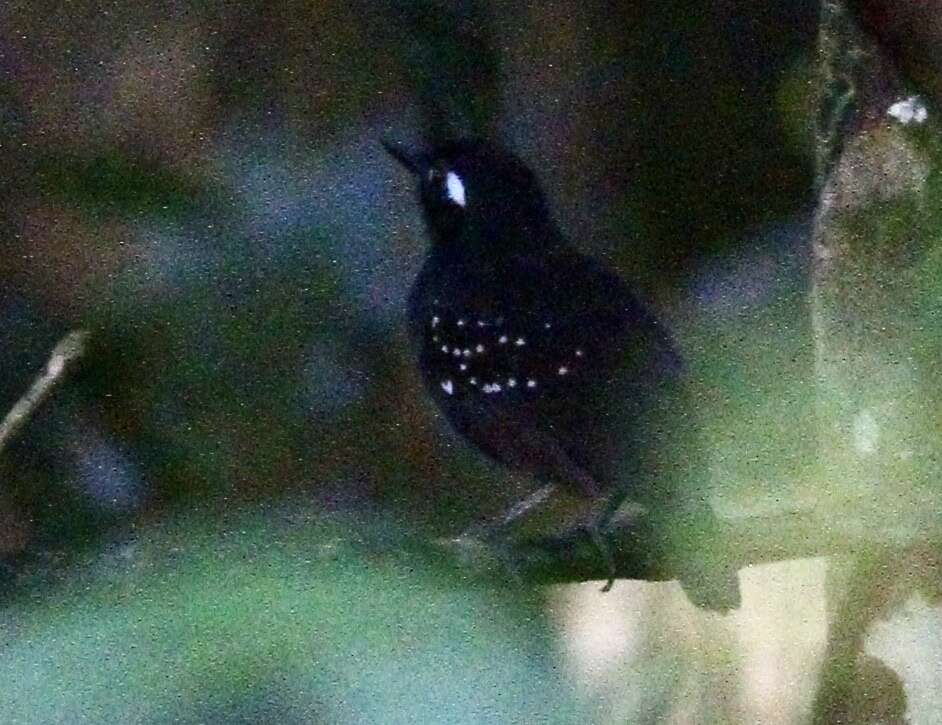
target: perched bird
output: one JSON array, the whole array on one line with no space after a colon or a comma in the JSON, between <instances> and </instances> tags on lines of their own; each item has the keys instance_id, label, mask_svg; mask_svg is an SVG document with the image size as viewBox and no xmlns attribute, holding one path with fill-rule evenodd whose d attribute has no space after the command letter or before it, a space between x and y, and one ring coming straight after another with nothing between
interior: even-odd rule
<instances>
[{"instance_id":1,"label":"perched bird","mask_svg":"<svg viewBox=\"0 0 942 725\"><path fill-rule=\"evenodd\" d=\"M566 485L593 502L585 525L604 550L599 530L626 495L650 508L674 505L694 455L682 360L666 327L643 305L612 269L573 248L555 224L534 174L512 154L481 140L460 140L443 145L428 153L414 153L384 142L387 151L417 177L419 198L432 245L408 301L409 327L421 374L429 393L456 431L488 456L514 470L529 474L545 486ZM504 522L529 509L529 502L511 509Z\"/></svg>"}]
</instances>

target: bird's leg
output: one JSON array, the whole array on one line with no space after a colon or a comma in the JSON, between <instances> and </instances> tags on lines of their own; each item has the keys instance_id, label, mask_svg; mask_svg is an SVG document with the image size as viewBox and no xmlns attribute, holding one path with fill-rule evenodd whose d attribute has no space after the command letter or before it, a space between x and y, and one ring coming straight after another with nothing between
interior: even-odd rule
<instances>
[{"instance_id":1,"label":"bird's leg","mask_svg":"<svg viewBox=\"0 0 942 725\"><path fill-rule=\"evenodd\" d=\"M583 527L602 559L606 568L608 576L607 581L600 591L605 592L610 591L616 578L616 569L614 557L606 536L609 523L617 507L613 507L611 497L604 497L595 501L584 521Z\"/></svg>"},{"instance_id":2,"label":"bird's leg","mask_svg":"<svg viewBox=\"0 0 942 725\"><path fill-rule=\"evenodd\" d=\"M604 495L598 482L592 475L572 464L569 471L570 477L583 494L593 502L580 527L585 531L604 562L608 576L607 580L601 591L606 592L610 591L616 578L616 569L614 557L606 537L608 527L621 502L617 496Z\"/></svg>"},{"instance_id":3,"label":"bird's leg","mask_svg":"<svg viewBox=\"0 0 942 725\"><path fill-rule=\"evenodd\" d=\"M505 530L516 520L527 514L547 500L557 488L555 483L546 484L516 503L499 516L483 524L477 524L471 527L462 534L460 538L469 538L476 533L480 538L491 539Z\"/></svg>"},{"instance_id":4,"label":"bird's leg","mask_svg":"<svg viewBox=\"0 0 942 725\"><path fill-rule=\"evenodd\" d=\"M598 527L589 527L588 531L593 543L599 551L607 570L608 578L600 591L606 593L612 589L617 573L613 555L608 543Z\"/></svg>"},{"instance_id":5,"label":"bird's leg","mask_svg":"<svg viewBox=\"0 0 942 725\"><path fill-rule=\"evenodd\" d=\"M546 501L556 489L556 484L550 483L541 487L508 509L499 519L499 528L505 528L517 519L525 515Z\"/></svg>"},{"instance_id":6,"label":"bird's leg","mask_svg":"<svg viewBox=\"0 0 942 725\"><path fill-rule=\"evenodd\" d=\"M475 524L468 528L456 539L456 543L466 543L476 541L487 545L492 553L496 555L513 578L519 581L519 576L514 559L502 535L513 522L530 512L549 498L556 488L556 484L546 484L513 505L500 515L485 522Z\"/></svg>"}]
</instances>

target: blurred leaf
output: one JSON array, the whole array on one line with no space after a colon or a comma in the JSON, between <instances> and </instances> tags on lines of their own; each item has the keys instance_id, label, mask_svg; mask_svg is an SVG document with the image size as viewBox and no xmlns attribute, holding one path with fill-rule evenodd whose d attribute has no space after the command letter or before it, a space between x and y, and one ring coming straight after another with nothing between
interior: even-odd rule
<instances>
[{"instance_id":1,"label":"blurred leaf","mask_svg":"<svg viewBox=\"0 0 942 725\"><path fill-rule=\"evenodd\" d=\"M134 158L113 148L93 156L65 155L47 157L38 163L36 173L40 190L44 193L59 197L92 213L123 217L145 215L179 218L195 211L203 191L192 180L184 179L156 161L140 157Z\"/></svg>"},{"instance_id":2,"label":"blurred leaf","mask_svg":"<svg viewBox=\"0 0 942 725\"><path fill-rule=\"evenodd\" d=\"M309 722L581 722L570 692L558 675L554 652L535 598L523 599L458 580L418 549L403 549L396 530L383 522L347 522L352 528L314 516L302 507L291 504L276 511L231 516L220 513L146 531L77 569L62 574L59 587L37 579L33 594L24 594L0 615L0 719L5 722L252 721Z\"/></svg>"}]
</instances>

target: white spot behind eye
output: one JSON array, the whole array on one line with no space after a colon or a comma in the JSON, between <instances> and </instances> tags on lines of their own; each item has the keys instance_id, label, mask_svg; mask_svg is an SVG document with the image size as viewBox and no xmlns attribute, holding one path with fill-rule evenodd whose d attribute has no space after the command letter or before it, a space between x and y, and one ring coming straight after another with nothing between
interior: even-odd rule
<instances>
[{"instance_id":1,"label":"white spot behind eye","mask_svg":"<svg viewBox=\"0 0 942 725\"><path fill-rule=\"evenodd\" d=\"M455 172L449 171L446 175L446 190L448 198L459 206L466 207L466 197L464 184L460 178Z\"/></svg>"}]
</instances>

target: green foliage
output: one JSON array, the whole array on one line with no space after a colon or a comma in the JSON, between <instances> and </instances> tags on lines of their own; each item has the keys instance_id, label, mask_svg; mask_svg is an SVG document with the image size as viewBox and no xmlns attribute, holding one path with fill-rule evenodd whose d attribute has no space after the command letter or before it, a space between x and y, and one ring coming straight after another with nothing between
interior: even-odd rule
<instances>
[{"instance_id":1,"label":"green foliage","mask_svg":"<svg viewBox=\"0 0 942 725\"><path fill-rule=\"evenodd\" d=\"M281 722L579 722L573 695L560 679L538 597L510 594L466 581L437 564L432 550L402 544L402 532L381 521L332 520L312 515L308 505L289 504L259 512L217 516L190 516L172 525L142 530L104 555L59 575L57 584L40 578L4 610L0 634L0 718L5 722L252 722L277 720Z\"/></svg>"},{"instance_id":2,"label":"green foliage","mask_svg":"<svg viewBox=\"0 0 942 725\"><path fill-rule=\"evenodd\" d=\"M195 183L173 172L156 159L126 154L111 147L98 155L50 155L40 161L35 168L36 178L40 191L74 205L92 214L125 218L149 215L171 219L178 218L195 211L203 190Z\"/></svg>"}]
</instances>

